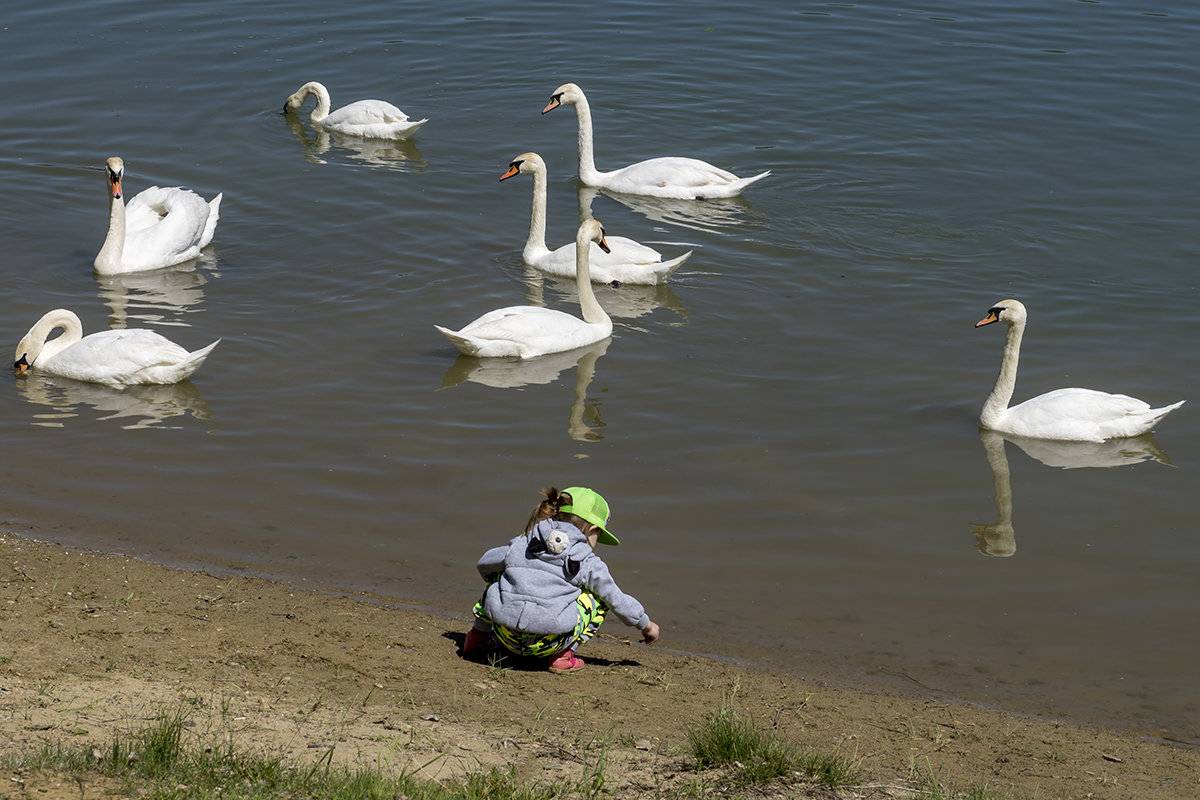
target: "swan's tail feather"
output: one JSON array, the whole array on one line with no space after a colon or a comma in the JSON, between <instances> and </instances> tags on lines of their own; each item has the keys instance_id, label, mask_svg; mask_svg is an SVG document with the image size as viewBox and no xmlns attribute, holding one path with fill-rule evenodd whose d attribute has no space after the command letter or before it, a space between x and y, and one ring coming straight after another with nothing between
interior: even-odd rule
<instances>
[{"instance_id":1,"label":"swan's tail feather","mask_svg":"<svg viewBox=\"0 0 1200 800\"><path fill-rule=\"evenodd\" d=\"M760 180L770 175L772 171L768 170L757 175L739 180L739 189L743 189L747 187L751 184Z\"/></svg>"},{"instance_id":2,"label":"swan's tail feather","mask_svg":"<svg viewBox=\"0 0 1200 800\"><path fill-rule=\"evenodd\" d=\"M695 252L690 250L677 257L666 261L658 265L654 272L657 282L661 284L666 283L668 278Z\"/></svg>"},{"instance_id":3,"label":"swan's tail feather","mask_svg":"<svg viewBox=\"0 0 1200 800\"><path fill-rule=\"evenodd\" d=\"M180 380L184 379L195 373L203 364L213 349L221 342L220 338L209 345L199 350L191 352L185 360L180 365L180 369L183 374Z\"/></svg>"},{"instance_id":4,"label":"swan's tail feather","mask_svg":"<svg viewBox=\"0 0 1200 800\"><path fill-rule=\"evenodd\" d=\"M1183 405L1187 401L1179 401L1175 403L1164 407L1152 409L1144 413L1150 418L1150 426L1155 425L1171 412Z\"/></svg>"},{"instance_id":5,"label":"swan's tail feather","mask_svg":"<svg viewBox=\"0 0 1200 800\"><path fill-rule=\"evenodd\" d=\"M223 198L223 193L219 193L213 200L209 202L209 214L202 233L199 245L202 248L210 244L215 235L215 231L219 218L219 210L221 202Z\"/></svg>"},{"instance_id":6,"label":"swan's tail feather","mask_svg":"<svg viewBox=\"0 0 1200 800\"><path fill-rule=\"evenodd\" d=\"M429 119L423 119L411 123L409 127L405 128L400 138L406 138L410 137L418 131Z\"/></svg>"},{"instance_id":7,"label":"swan's tail feather","mask_svg":"<svg viewBox=\"0 0 1200 800\"><path fill-rule=\"evenodd\" d=\"M711 191L701 191L690 199L732 198L740 194L750 185L770 175L772 171L768 170L757 175L746 178L739 178L730 181L719 187L711 187Z\"/></svg>"},{"instance_id":8,"label":"swan's tail feather","mask_svg":"<svg viewBox=\"0 0 1200 800\"><path fill-rule=\"evenodd\" d=\"M457 332L435 324L435 328L448 338L455 346L459 351L466 355L477 355L479 349L473 341Z\"/></svg>"}]
</instances>

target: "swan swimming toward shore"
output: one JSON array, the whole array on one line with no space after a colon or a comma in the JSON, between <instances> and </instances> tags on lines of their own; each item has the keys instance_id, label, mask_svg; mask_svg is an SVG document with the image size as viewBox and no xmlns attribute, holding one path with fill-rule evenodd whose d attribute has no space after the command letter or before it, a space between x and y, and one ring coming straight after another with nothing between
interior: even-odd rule
<instances>
[{"instance_id":1,"label":"swan swimming toward shore","mask_svg":"<svg viewBox=\"0 0 1200 800\"><path fill-rule=\"evenodd\" d=\"M141 192L126 204L123 198L124 163L120 157L110 157L106 163L110 220L106 238L94 262L94 270L101 275L114 275L158 269L194 259L213 239L218 221L222 193L208 203L191 190L178 187L167 188L151 187Z\"/></svg>"}]
</instances>

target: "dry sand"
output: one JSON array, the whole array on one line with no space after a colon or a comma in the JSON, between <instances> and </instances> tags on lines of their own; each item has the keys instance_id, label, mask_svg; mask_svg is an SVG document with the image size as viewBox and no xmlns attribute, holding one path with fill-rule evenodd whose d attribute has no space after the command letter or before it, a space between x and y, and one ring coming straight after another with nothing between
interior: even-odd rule
<instances>
[{"instance_id":1,"label":"dry sand","mask_svg":"<svg viewBox=\"0 0 1200 800\"><path fill-rule=\"evenodd\" d=\"M913 764L964 790L985 781L1001 797L1005 788L1037 798L1200 798L1200 750L1110 730L1065 724L864 687L782 675L671 651L670 630L656 647L633 643L617 623L582 653L589 666L573 676L471 663L457 656L468 613L453 620L357 596L309 591L259 579L175 570L128 558L71 549L9 534L0 537L3 598L0 607L0 754L12 756L48 743L90 748L141 728L163 710L188 709L188 734L198 744L233 741L239 747L308 762L323 758L417 772L437 779L510 763L528 780L576 781L606 753L607 790L620 799L664 796L696 779L686 749L686 730L726 703L797 746L850 757L864 776L863 785L842 792L840 797L910 797ZM106 796L103 784L79 784L58 776L9 773L0 797L86 800ZM761 796L811 796L803 784L774 788Z\"/></svg>"}]
</instances>

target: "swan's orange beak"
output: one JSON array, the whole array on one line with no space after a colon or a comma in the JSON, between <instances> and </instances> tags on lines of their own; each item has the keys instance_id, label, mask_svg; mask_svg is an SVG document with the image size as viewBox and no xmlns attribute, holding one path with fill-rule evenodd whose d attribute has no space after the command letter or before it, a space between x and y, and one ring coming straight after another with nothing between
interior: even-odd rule
<instances>
[{"instance_id":1,"label":"swan's orange beak","mask_svg":"<svg viewBox=\"0 0 1200 800\"><path fill-rule=\"evenodd\" d=\"M602 233L598 246L606 253L610 253L611 251L609 246L607 243L605 238Z\"/></svg>"},{"instance_id":2,"label":"swan's orange beak","mask_svg":"<svg viewBox=\"0 0 1200 800\"><path fill-rule=\"evenodd\" d=\"M14 363L14 369L15 375L23 375L28 371L29 365L24 355L22 355L21 359Z\"/></svg>"},{"instance_id":3,"label":"swan's orange beak","mask_svg":"<svg viewBox=\"0 0 1200 800\"><path fill-rule=\"evenodd\" d=\"M121 187L120 178L113 180L111 184L112 197L115 199L120 199L122 195L122 191Z\"/></svg>"},{"instance_id":4,"label":"swan's orange beak","mask_svg":"<svg viewBox=\"0 0 1200 800\"><path fill-rule=\"evenodd\" d=\"M499 181L504 181L505 179L513 177L519 173L518 164L513 162L509 167L504 174L500 177Z\"/></svg>"},{"instance_id":5,"label":"swan's orange beak","mask_svg":"<svg viewBox=\"0 0 1200 800\"><path fill-rule=\"evenodd\" d=\"M985 318L976 323L974 327L976 328L996 322L999 320L999 314L994 310L990 310Z\"/></svg>"},{"instance_id":6,"label":"swan's orange beak","mask_svg":"<svg viewBox=\"0 0 1200 800\"><path fill-rule=\"evenodd\" d=\"M554 95L551 99L549 103L544 108L541 113L544 114L548 112L561 105L561 100L559 95Z\"/></svg>"}]
</instances>

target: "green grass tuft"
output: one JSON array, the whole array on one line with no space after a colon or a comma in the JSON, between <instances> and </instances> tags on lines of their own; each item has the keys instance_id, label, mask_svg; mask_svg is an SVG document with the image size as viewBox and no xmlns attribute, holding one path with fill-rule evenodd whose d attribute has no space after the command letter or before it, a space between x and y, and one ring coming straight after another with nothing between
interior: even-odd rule
<instances>
[{"instance_id":1,"label":"green grass tuft","mask_svg":"<svg viewBox=\"0 0 1200 800\"><path fill-rule=\"evenodd\" d=\"M490 771L468 775L464 784L462 797L468 800L556 800L560 795L556 789L539 783L523 783L517 778L515 768L511 766L506 770L493 767Z\"/></svg>"},{"instance_id":2,"label":"green grass tuft","mask_svg":"<svg viewBox=\"0 0 1200 800\"><path fill-rule=\"evenodd\" d=\"M1037 796L1008 790L997 790L992 788L986 779L982 779L976 784L965 789L951 786L938 780L927 760L925 768L921 769L914 763L910 764L910 778L919 785L915 800L1037 800Z\"/></svg>"},{"instance_id":3,"label":"green grass tuft","mask_svg":"<svg viewBox=\"0 0 1200 800\"><path fill-rule=\"evenodd\" d=\"M836 788L856 784L860 777L849 760L835 755L799 752L775 734L759 731L750 720L740 716L726 704L703 723L688 730L688 739L692 755L701 769L709 767L731 767L737 782L744 785L757 784L798 775L831 788Z\"/></svg>"},{"instance_id":4,"label":"green grass tuft","mask_svg":"<svg viewBox=\"0 0 1200 800\"><path fill-rule=\"evenodd\" d=\"M114 737L107 746L46 747L23 756L0 758L0 769L57 772L83 782L100 777L125 785L122 791L107 793L152 800L397 800L603 800L615 792L606 775L611 741L595 740L584 747L582 776L576 781L550 783L522 780L512 766L475 773L445 785L406 774L394 775L372 768L350 768L333 764L332 748L313 764L295 764L278 757L238 751L229 739L207 745L189 742L188 705L162 714L142 730ZM679 799L730 795L748 786L801 779L834 789L850 787L862 782L852 763L843 757L796 750L774 733L758 731L751 721L725 705L704 722L686 731L691 753L700 768L693 781L681 784L668 796ZM919 786L916 797L926 800L1013 800L1014 794L994 791L985 782L963 792L942 785L928 767L920 770L914 762L910 777ZM729 771L706 775L703 771L715 767Z\"/></svg>"}]
</instances>

